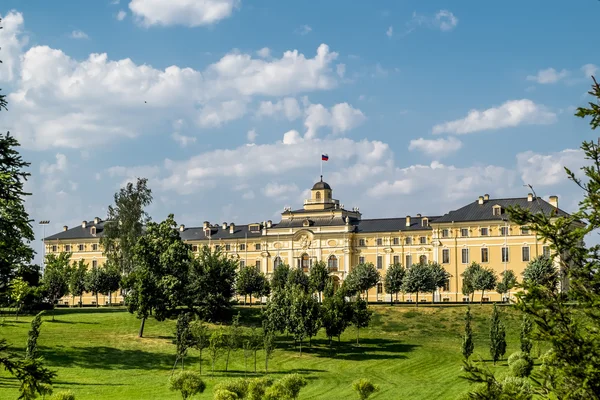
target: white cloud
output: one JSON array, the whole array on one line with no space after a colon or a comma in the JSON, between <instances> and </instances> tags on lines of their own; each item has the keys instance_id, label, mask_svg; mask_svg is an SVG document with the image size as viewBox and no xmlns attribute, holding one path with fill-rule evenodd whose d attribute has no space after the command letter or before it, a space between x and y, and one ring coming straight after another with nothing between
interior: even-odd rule
<instances>
[{"instance_id":1,"label":"white cloud","mask_svg":"<svg viewBox=\"0 0 600 400\"><path fill-rule=\"evenodd\" d=\"M303 141L303 139L301 135L298 131L294 130L290 130L290 131L285 132L283 136L283 144L288 145L292 145L297 144Z\"/></svg>"},{"instance_id":2,"label":"white cloud","mask_svg":"<svg viewBox=\"0 0 600 400\"><path fill-rule=\"evenodd\" d=\"M257 55L262 58L269 58L271 54L271 52L269 48L268 47L264 47L256 52Z\"/></svg>"},{"instance_id":3,"label":"white cloud","mask_svg":"<svg viewBox=\"0 0 600 400\"><path fill-rule=\"evenodd\" d=\"M414 12L411 19L407 24L407 31L402 35L404 36L409 34L419 27L424 26L430 29L435 29L443 31L452 31L458 24L458 18L451 12L447 10L439 10L434 16L421 15L415 12Z\"/></svg>"},{"instance_id":4,"label":"white cloud","mask_svg":"<svg viewBox=\"0 0 600 400\"><path fill-rule=\"evenodd\" d=\"M588 79L592 76L595 76L599 69L599 67L597 65L593 64L587 64L583 66L582 66L581 70L583 71L585 78L589 78Z\"/></svg>"},{"instance_id":5,"label":"white cloud","mask_svg":"<svg viewBox=\"0 0 600 400\"><path fill-rule=\"evenodd\" d=\"M268 183L263 189L263 194L267 197L275 197L286 198L289 194L294 193L299 191L297 185L293 184L286 184Z\"/></svg>"},{"instance_id":6,"label":"white cloud","mask_svg":"<svg viewBox=\"0 0 600 400\"><path fill-rule=\"evenodd\" d=\"M121 10L116 14L116 18L118 21L122 21L126 18L127 14L125 11Z\"/></svg>"},{"instance_id":7,"label":"white cloud","mask_svg":"<svg viewBox=\"0 0 600 400\"><path fill-rule=\"evenodd\" d=\"M182 135L178 132L174 132L171 137L175 141L182 147L185 147L191 144L196 142L196 138L194 137Z\"/></svg>"},{"instance_id":8,"label":"white cloud","mask_svg":"<svg viewBox=\"0 0 600 400\"><path fill-rule=\"evenodd\" d=\"M40 173L44 175L52 175L59 172L64 172L67 170L68 162L67 158L64 154L58 153L55 157L57 162L53 164L47 163L49 162L43 161L40 165Z\"/></svg>"},{"instance_id":9,"label":"white cloud","mask_svg":"<svg viewBox=\"0 0 600 400\"><path fill-rule=\"evenodd\" d=\"M118 5L120 2L120 0L112 0L111 3L111 5Z\"/></svg>"},{"instance_id":10,"label":"white cloud","mask_svg":"<svg viewBox=\"0 0 600 400\"><path fill-rule=\"evenodd\" d=\"M393 35L393 27L391 26L390 25L386 32L386 35L391 38Z\"/></svg>"},{"instance_id":11,"label":"white cloud","mask_svg":"<svg viewBox=\"0 0 600 400\"><path fill-rule=\"evenodd\" d=\"M311 32L312 30L312 28L308 25L301 25L296 31L296 33L301 35L305 35Z\"/></svg>"},{"instance_id":12,"label":"white cloud","mask_svg":"<svg viewBox=\"0 0 600 400\"><path fill-rule=\"evenodd\" d=\"M2 21L2 29L0 29L0 38L2 63L0 65L0 82L6 82L11 81L19 76L20 58L22 49L27 43L27 38L22 36L24 21L22 13L14 11L11 11L3 16L0 14Z\"/></svg>"},{"instance_id":13,"label":"white cloud","mask_svg":"<svg viewBox=\"0 0 600 400\"><path fill-rule=\"evenodd\" d=\"M329 110L321 104L309 104L305 111L306 118L304 124L307 129L304 137L310 139L316 137L318 129L322 127L327 127L331 128L334 134L343 133L359 125L367 119L362 111L354 108L347 103L340 103L335 105Z\"/></svg>"},{"instance_id":14,"label":"white cloud","mask_svg":"<svg viewBox=\"0 0 600 400\"><path fill-rule=\"evenodd\" d=\"M516 156L518 170L524 183L530 184L535 188L539 186L544 186L555 185L567 180L567 176L563 167L567 167L577 174L578 168L590 162L584 159L584 155L582 151L578 149L566 149L559 152L548 154L541 154L530 151L520 153Z\"/></svg>"},{"instance_id":15,"label":"white cloud","mask_svg":"<svg viewBox=\"0 0 600 400\"><path fill-rule=\"evenodd\" d=\"M346 69L346 65L342 63L336 65L336 72L339 77L342 78L344 77Z\"/></svg>"},{"instance_id":16,"label":"white cloud","mask_svg":"<svg viewBox=\"0 0 600 400\"><path fill-rule=\"evenodd\" d=\"M239 100L230 100L215 104L210 104L203 108L199 116L198 122L201 127L220 127L226 122L237 119L245 115L247 102Z\"/></svg>"},{"instance_id":17,"label":"white cloud","mask_svg":"<svg viewBox=\"0 0 600 400\"><path fill-rule=\"evenodd\" d=\"M160 172L160 168L156 166L136 166L132 167L117 166L116 165L105 170L109 177L118 177L123 179L120 183L121 188L130 182L136 182L138 178L148 178L150 182L155 179Z\"/></svg>"},{"instance_id":18,"label":"white cloud","mask_svg":"<svg viewBox=\"0 0 600 400\"><path fill-rule=\"evenodd\" d=\"M430 156L437 157L443 157L455 152L462 148L462 142L454 137L450 137L447 139L433 139L431 140L422 138L411 140L409 146L410 151L418 150Z\"/></svg>"},{"instance_id":19,"label":"white cloud","mask_svg":"<svg viewBox=\"0 0 600 400\"><path fill-rule=\"evenodd\" d=\"M457 26L458 22L458 18L451 12L447 10L441 10L437 12L434 18L434 23L440 30L445 31L449 31L453 29Z\"/></svg>"},{"instance_id":20,"label":"white cloud","mask_svg":"<svg viewBox=\"0 0 600 400\"><path fill-rule=\"evenodd\" d=\"M280 100L275 103L268 101L264 101L260 103L259 108L256 113L257 117L269 116L270 117L276 116L282 114L289 120L292 121L300 117L302 114L298 101L294 98L289 97Z\"/></svg>"},{"instance_id":21,"label":"white cloud","mask_svg":"<svg viewBox=\"0 0 600 400\"><path fill-rule=\"evenodd\" d=\"M254 192L250 190L251 191L244 192L242 195L242 199L249 200L256 198Z\"/></svg>"},{"instance_id":22,"label":"white cloud","mask_svg":"<svg viewBox=\"0 0 600 400\"><path fill-rule=\"evenodd\" d=\"M230 17L235 9L239 8L241 1L237 0L142 0L133 0L129 3L129 7L138 22L145 26L149 26L160 25L164 26L177 25L182 25L190 27L196 27L214 24L226 18Z\"/></svg>"},{"instance_id":23,"label":"white cloud","mask_svg":"<svg viewBox=\"0 0 600 400\"><path fill-rule=\"evenodd\" d=\"M434 126L432 132L435 134L445 133L464 134L487 130L515 127L521 125L536 125L551 124L556 122L556 114L548 110L544 106L539 105L528 99L508 101L498 107L493 107L482 111L471 109L465 118L439 124Z\"/></svg>"},{"instance_id":24,"label":"white cloud","mask_svg":"<svg viewBox=\"0 0 600 400\"><path fill-rule=\"evenodd\" d=\"M527 76L526 80L536 82L540 84L550 84L555 83L565 78L569 75L568 71L564 69L560 71L558 71L553 68L546 68L548 69L541 70L535 75L531 75Z\"/></svg>"},{"instance_id":25,"label":"white cloud","mask_svg":"<svg viewBox=\"0 0 600 400\"><path fill-rule=\"evenodd\" d=\"M71 32L70 37L74 39L88 39L89 37L86 33L80 30L75 30Z\"/></svg>"},{"instance_id":26,"label":"white cloud","mask_svg":"<svg viewBox=\"0 0 600 400\"><path fill-rule=\"evenodd\" d=\"M248 141L252 143L255 142L258 135L255 129L252 129L247 132L247 137Z\"/></svg>"}]
</instances>

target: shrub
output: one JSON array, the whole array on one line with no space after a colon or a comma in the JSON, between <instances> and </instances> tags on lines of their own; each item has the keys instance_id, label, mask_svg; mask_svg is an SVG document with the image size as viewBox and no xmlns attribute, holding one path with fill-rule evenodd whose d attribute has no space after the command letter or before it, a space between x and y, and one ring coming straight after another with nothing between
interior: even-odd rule
<instances>
[{"instance_id":1,"label":"shrub","mask_svg":"<svg viewBox=\"0 0 600 400\"><path fill-rule=\"evenodd\" d=\"M246 398L248 390L248 380L244 379L232 379L218 384L214 388L215 392L220 391L228 391L233 393L237 396L236 398L242 399Z\"/></svg>"},{"instance_id":2,"label":"shrub","mask_svg":"<svg viewBox=\"0 0 600 400\"><path fill-rule=\"evenodd\" d=\"M182 371L173 375L169 380L170 390L176 391L180 391L183 399L187 399L192 396L196 394L201 393L205 390L206 386L199 373L194 371Z\"/></svg>"},{"instance_id":3,"label":"shrub","mask_svg":"<svg viewBox=\"0 0 600 400\"><path fill-rule=\"evenodd\" d=\"M505 377L502 383L502 394L506 396L505 398L524 400L532 399L533 395L529 382L525 379L518 377Z\"/></svg>"},{"instance_id":4,"label":"shrub","mask_svg":"<svg viewBox=\"0 0 600 400\"><path fill-rule=\"evenodd\" d=\"M60 391L62 392L57 392L49 399L54 400L75 400L75 394L71 391Z\"/></svg>"},{"instance_id":5,"label":"shrub","mask_svg":"<svg viewBox=\"0 0 600 400\"><path fill-rule=\"evenodd\" d=\"M357 393L360 400L364 400L368 399L371 395L379 390L379 386L375 385L368 379L363 378L353 382L352 386L355 392Z\"/></svg>"},{"instance_id":6,"label":"shrub","mask_svg":"<svg viewBox=\"0 0 600 400\"><path fill-rule=\"evenodd\" d=\"M511 354L508 359L508 363L509 367L511 365L518 360L523 359L527 360L529 362L533 363L533 361L531 358L530 354L525 352L516 352L512 354Z\"/></svg>"},{"instance_id":7,"label":"shrub","mask_svg":"<svg viewBox=\"0 0 600 400\"><path fill-rule=\"evenodd\" d=\"M247 396L247 400L262 400L264 396L266 391L273 383L273 379L269 377L262 377L253 379L248 382Z\"/></svg>"},{"instance_id":8,"label":"shrub","mask_svg":"<svg viewBox=\"0 0 600 400\"><path fill-rule=\"evenodd\" d=\"M307 385L307 382L305 378L298 374L290 374L285 376L277 381L265 391L264 400L293 400L297 399L301 388Z\"/></svg>"},{"instance_id":9,"label":"shrub","mask_svg":"<svg viewBox=\"0 0 600 400\"><path fill-rule=\"evenodd\" d=\"M511 364L509 368L511 373L515 377L524 378L529 376L531 374L533 367L533 363L531 360L523 359L518 359Z\"/></svg>"},{"instance_id":10,"label":"shrub","mask_svg":"<svg viewBox=\"0 0 600 400\"><path fill-rule=\"evenodd\" d=\"M233 392L226 389L218 389L216 390L215 390L213 399L216 400L236 400L240 399L237 394Z\"/></svg>"}]
</instances>

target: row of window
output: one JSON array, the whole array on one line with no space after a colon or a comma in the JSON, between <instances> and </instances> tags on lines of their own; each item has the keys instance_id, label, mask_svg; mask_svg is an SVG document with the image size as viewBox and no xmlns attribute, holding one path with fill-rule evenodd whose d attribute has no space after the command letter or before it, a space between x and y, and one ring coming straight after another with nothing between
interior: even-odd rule
<instances>
[{"instance_id":1,"label":"row of window","mask_svg":"<svg viewBox=\"0 0 600 400\"><path fill-rule=\"evenodd\" d=\"M378 255L376 259L376 265L377 269L383 269L383 255ZM405 255L405 266L411 266L413 262L412 259L412 255ZM393 264L401 264L401 257L398 255L393 255ZM419 258L419 263L426 264L427 262L427 256L421 255ZM364 256L359 256L359 264L363 264L367 261Z\"/></svg>"},{"instance_id":2,"label":"row of window","mask_svg":"<svg viewBox=\"0 0 600 400\"><path fill-rule=\"evenodd\" d=\"M400 239L399 237L396 237L392 238L392 245L400 245ZM366 239L365 239L360 238L358 242L358 246L362 247L366 246ZM413 241L412 242L412 237L406 237L404 241L405 245L412 245ZM422 236L420 237L419 238L419 243L422 244L427 244L427 238L426 236ZM377 246L383 246L383 239L381 238L377 238L375 242Z\"/></svg>"},{"instance_id":3,"label":"row of window","mask_svg":"<svg viewBox=\"0 0 600 400\"><path fill-rule=\"evenodd\" d=\"M521 258L523 262L529 262L531 258L530 250L530 246L523 246L521 249ZM464 264L470 264L470 249L464 247L461 251L461 262ZM480 248L481 256L480 260L483 264L489 262L489 248ZM501 263L509 262L509 247L501 247ZM446 264L450 263L450 249L442 249L442 263ZM549 246L543 246L543 256L549 258L551 254Z\"/></svg>"},{"instance_id":4,"label":"row of window","mask_svg":"<svg viewBox=\"0 0 600 400\"><path fill-rule=\"evenodd\" d=\"M297 259L297 267L301 268L305 271L309 270L313 263L313 261L308 254L304 253L301 257ZM330 255L327 261L327 265L330 271L334 272L338 270L338 258L334 255ZM277 255L273 260L273 269L277 268L282 263L282 259ZM255 260L255 265L256 269L260 270L261 264L261 260ZM246 266L245 260L240 260L240 267L243 268Z\"/></svg>"},{"instance_id":5,"label":"row of window","mask_svg":"<svg viewBox=\"0 0 600 400\"><path fill-rule=\"evenodd\" d=\"M470 237L471 230L468 228L460 228L460 237ZM499 236L509 236L509 229L506 225L502 227L500 227ZM490 236L489 228L485 227L480 227L479 232L480 236ZM442 238L447 238L451 237L450 229L442 229L441 234ZM521 235L529 235L530 231L529 227L524 226L520 228Z\"/></svg>"},{"instance_id":6,"label":"row of window","mask_svg":"<svg viewBox=\"0 0 600 400\"><path fill-rule=\"evenodd\" d=\"M79 244L75 247L79 253L85 251L85 245L83 244ZM73 250L73 246L68 244L64 246L64 252L72 252ZM98 244L94 243L92 245L91 243L90 251L98 251L99 247ZM50 248L51 252L55 253L58 252L58 245L52 245Z\"/></svg>"}]
</instances>

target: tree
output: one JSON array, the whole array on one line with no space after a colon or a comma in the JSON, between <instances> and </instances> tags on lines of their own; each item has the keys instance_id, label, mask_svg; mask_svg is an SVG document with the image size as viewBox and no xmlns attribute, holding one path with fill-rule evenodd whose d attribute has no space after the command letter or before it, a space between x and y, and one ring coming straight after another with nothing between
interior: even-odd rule
<instances>
[{"instance_id":1,"label":"tree","mask_svg":"<svg viewBox=\"0 0 600 400\"><path fill-rule=\"evenodd\" d=\"M522 352L527 353L531 352L532 345L531 334L533 326L531 319L527 314L524 314L522 321L520 335L520 347Z\"/></svg>"},{"instance_id":2,"label":"tree","mask_svg":"<svg viewBox=\"0 0 600 400\"><path fill-rule=\"evenodd\" d=\"M241 315L239 313L233 317L232 322L228 329L227 335L225 337L225 345L227 349L226 364L225 371L228 372L228 367L230 356L231 351L235 351L240 347L240 343L242 336L239 320Z\"/></svg>"},{"instance_id":3,"label":"tree","mask_svg":"<svg viewBox=\"0 0 600 400\"><path fill-rule=\"evenodd\" d=\"M103 270L96 266L91 269L86 273L85 280L85 284L86 290L94 295L96 299L95 303L97 308L99 306L99 302L98 295L103 288L104 282L104 277Z\"/></svg>"},{"instance_id":4,"label":"tree","mask_svg":"<svg viewBox=\"0 0 600 400\"><path fill-rule=\"evenodd\" d=\"M481 265L473 261L465 270L461 275L463 278L462 289L462 293L466 296L471 296L470 302L473 302L473 299L475 290L474 286L475 284L474 280L479 271L482 269Z\"/></svg>"},{"instance_id":5,"label":"tree","mask_svg":"<svg viewBox=\"0 0 600 400\"><path fill-rule=\"evenodd\" d=\"M523 272L523 282L530 286L536 285L543 286L551 290L557 290L559 279L559 274L551 259L543 256L539 256L530 261Z\"/></svg>"},{"instance_id":6,"label":"tree","mask_svg":"<svg viewBox=\"0 0 600 400\"><path fill-rule=\"evenodd\" d=\"M42 282L43 287L51 303L53 310L57 301L68 293L70 272L70 261L71 253L66 253L62 252L57 256L54 254L50 254L46 256L45 270ZM54 322L54 312L52 315L52 319Z\"/></svg>"},{"instance_id":7,"label":"tree","mask_svg":"<svg viewBox=\"0 0 600 400\"><path fill-rule=\"evenodd\" d=\"M368 304L368 290L376 285L381 280L380 274L372 263L364 263L362 264L358 264L348 275L346 279L348 290L353 293L362 292L366 292L366 301Z\"/></svg>"},{"instance_id":8,"label":"tree","mask_svg":"<svg viewBox=\"0 0 600 400\"><path fill-rule=\"evenodd\" d=\"M210 337L207 326L204 322L200 320L201 321L195 321L191 326L190 330L192 337L193 342L193 346L199 351L199 371L202 375L202 363L203 359L202 356L203 350L209 346L209 341Z\"/></svg>"},{"instance_id":9,"label":"tree","mask_svg":"<svg viewBox=\"0 0 600 400\"><path fill-rule=\"evenodd\" d=\"M506 351L505 327L504 326L500 319L499 313L497 309L496 304L494 304L493 309L492 315L490 321L490 354L494 363L494 364L503 357Z\"/></svg>"},{"instance_id":10,"label":"tree","mask_svg":"<svg viewBox=\"0 0 600 400\"><path fill-rule=\"evenodd\" d=\"M82 296L86 289L86 278L88 266L82 258L73 265L70 276L69 283L69 292L73 297L78 296L79 298L79 306L82 307Z\"/></svg>"},{"instance_id":11,"label":"tree","mask_svg":"<svg viewBox=\"0 0 600 400\"><path fill-rule=\"evenodd\" d=\"M214 375L215 364L218 357L223 349L225 344L225 340L222 329L215 329L211 334L209 340L209 344L208 348L211 359L212 371Z\"/></svg>"},{"instance_id":12,"label":"tree","mask_svg":"<svg viewBox=\"0 0 600 400\"><path fill-rule=\"evenodd\" d=\"M268 361L272 356L275 349L275 336L274 332L269 330L265 330L264 333L263 343L263 347L265 355L265 373L268 373Z\"/></svg>"},{"instance_id":13,"label":"tree","mask_svg":"<svg viewBox=\"0 0 600 400\"><path fill-rule=\"evenodd\" d=\"M283 289L286 285L288 280L288 276L290 271L290 266L286 264L281 263L274 268L273 273L271 280L271 287L273 291L280 289Z\"/></svg>"},{"instance_id":14,"label":"tree","mask_svg":"<svg viewBox=\"0 0 600 400\"><path fill-rule=\"evenodd\" d=\"M373 312L368 309L367 302L360 297L360 294L352 305L352 324L356 327L357 331L357 338L356 336L357 346L359 343L359 334L360 328L366 328L369 324L372 317Z\"/></svg>"},{"instance_id":15,"label":"tree","mask_svg":"<svg viewBox=\"0 0 600 400\"><path fill-rule=\"evenodd\" d=\"M473 334L471 326L472 318L471 314L470 307L467 307L467 310L465 314L465 332L463 338L462 345L461 350L462 348L462 353L465 360L468 360L472 354L474 350Z\"/></svg>"},{"instance_id":16,"label":"tree","mask_svg":"<svg viewBox=\"0 0 600 400\"><path fill-rule=\"evenodd\" d=\"M449 281L450 275L438 262L428 263L432 279L432 304L434 301L435 295L435 291L441 287L445 287Z\"/></svg>"},{"instance_id":17,"label":"tree","mask_svg":"<svg viewBox=\"0 0 600 400\"><path fill-rule=\"evenodd\" d=\"M292 374L286 375L277 381L265 391L264 400L294 400L298 398L300 390L307 385L307 379L296 373Z\"/></svg>"},{"instance_id":18,"label":"tree","mask_svg":"<svg viewBox=\"0 0 600 400\"><path fill-rule=\"evenodd\" d=\"M352 305L347 302L342 292L338 292L333 295L325 297L321 309L321 320L330 344L331 345L333 337L338 337L338 340L346 328L350 325L352 317Z\"/></svg>"},{"instance_id":19,"label":"tree","mask_svg":"<svg viewBox=\"0 0 600 400\"><path fill-rule=\"evenodd\" d=\"M416 293L416 305L418 308L419 296L419 292L430 292L434 290L434 283L431 268L426 264L414 264L409 268L407 270L403 280L403 290L408 293Z\"/></svg>"},{"instance_id":20,"label":"tree","mask_svg":"<svg viewBox=\"0 0 600 400\"><path fill-rule=\"evenodd\" d=\"M141 321L139 337L143 337L144 323L151 314L156 320L161 321L173 314L178 307L183 304L186 297L186 291L189 266L192 258L191 246L182 241L173 214L170 214L165 221L158 223L152 222L148 223L145 235L141 236L133 249L135 257L136 267L124 280L125 286L129 289L126 298L129 312L134 313ZM215 285L219 284L215 280Z\"/></svg>"},{"instance_id":21,"label":"tree","mask_svg":"<svg viewBox=\"0 0 600 400\"><path fill-rule=\"evenodd\" d=\"M199 393L203 393L206 387L206 385L202 379L200 374L196 372L192 371L181 371L176 374L171 376L169 380L169 384L170 390L180 392L184 400L189 398Z\"/></svg>"},{"instance_id":22,"label":"tree","mask_svg":"<svg viewBox=\"0 0 600 400\"><path fill-rule=\"evenodd\" d=\"M360 380L355 380L352 384L353 390L357 393L359 400L365 400L369 398L372 394L380 390L379 386L373 384L370 380L365 378L358 379Z\"/></svg>"},{"instance_id":23,"label":"tree","mask_svg":"<svg viewBox=\"0 0 600 400\"><path fill-rule=\"evenodd\" d=\"M122 275L119 270L117 266L112 264L111 262L107 262L104 266L102 286L101 294L108 296L109 302L109 306L112 306L112 293L113 293L119 290Z\"/></svg>"},{"instance_id":24,"label":"tree","mask_svg":"<svg viewBox=\"0 0 600 400\"><path fill-rule=\"evenodd\" d=\"M151 189L147 185L148 179L139 177L135 183L129 182L114 195L114 205L108 205L107 219L104 224L103 231L100 242L108 263L113 265L124 274L132 272L134 268L135 253L134 249L143 232L143 228L151 219L144 209L152 203Z\"/></svg>"},{"instance_id":25,"label":"tree","mask_svg":"<svg viewBox=\"0 0 600 400\"><path fill-rule=\"evenodd\" d=\"M30 330L28 334L28 338L25 356L26 359L35 359L39 357L38 352L37 341L39 337L41 324L42 324L41 316L45 313L42 311L36 315L32 321Z\"/></svg>"},{"instance_id":26,"label":"tree","mask_svg":"<svg viewBox=\"0 0 600 400\"><path fill-rule=\"evenodd\" d=\"M493 269L489 268L484 268L482 267L476 272L472 278L472 285L474 290L481 290L481 295L480 304L484 303L483 302L483 297L486 290L493 290L496 286L497 278Z\"/></svg>"},{"instance_id":27,"label":"tree","mask_svg":"<svg viewBox=\"0 0 600 400\"><path fill-rule=\"evenodd\" d=\"M496 290L500 295L508 294L510 299L510 292L517 284L517 280L516 276L512 270L507 270L500 273L501 277L501 281L497 283Z\"/></svg>"},{"instance_id":28,"label":"tree","mask_svg":"<svg viewBox=\"0 0 600 400\"><path fill-rule=\"evenodd\" d=\"M258 350L262 348L264 343L263 342L263 336L267 333L263 330L262 334L253 326L249 339L249 344L254 356L254 372L257 373L257 354Z\"/></svg>"},{"instance_id":29,"label":"tree","mask_svg":"<svg viewBox=\"0 0 600 400\"><path fill-rule=\"evenodd\" d=\"M225 255L218 250L213 251L207 246L203 246L197 257L193 258L190 266L189 279L189 283L186 290L188 294L187 302L189 307L193 308L197 312L205 319L211 321L220 321L230 316L231 304L231 300L235 293L235 284L238 268L238 261Z\"/></svg>"},{"instance_id":30,"label":"tree","mask_svg":"<svg viewBox=\"0 0 600 400\"><path fill-rule=\"evenodd\" d=\"M21 309L24 300L31 290L28 284L20 277L16 277L11 281L9 286L10 290L10 298L15 302L16 308L16 319L18 320L19 313Z\"/></svg>"},{"instance_id":31,"label":"tree","mask_svg":"<svg viewBox=\"0 0 600 400\"><path fill-rule=\"evenodd\" d=\"M402 284L404 276L406 271L401 264L392 264L388 269L385 276L384 283L384 288L386 293L390 293L390 304L393 304L392 294L396 294L396 301L398 301L398 294L402 289Z\"/></svg>"},{"instance_id":32,"label":"tree","mask_svg":"<svg viewBox=\"0 0 600 400\"><path fill-rule=\"evenodd\" d=\"M250 297L250 305L252 305L252 294L262 294L265 286L265 281L266 279L263 273L259 271L256 267L250 266L246 266L241 269L237 277L236 284L237 293L244 296L244 303L248 294Z\"/></svg>"},{"instance_id":33,"label":"tree","mask_svg":"<svg viewBox=\"0 0 600 400\"><path fill-rule=\"evenodd\" d=\"M185 312L179 314L176 325L175 337L176 351L176 359L173 367L172 374L179 360L181 360L181 365L183 371L184 369L184 359L190 347L194 346L195 340L190 327L190 323L191 317L189 313Z\"/></svg>"},{"instance_id":34,"label":"tree","mask_svg":"<svg viewBox=\"0 0 600 400\"><path fill-rule=\"evenodd\" d=\"M295 343L299 343L299 348L300 356L302 353L302 341L308 334L306 327L306 321L309 315L309 302L308 298L312 296L303 291L302 285L294 285L290 287L291 292L289 293L290 299L290 307L287 327L287 331L293 335Z\"/></svg>"},{"instance_id":35,"label":"tree","mask_svg":"<svg viewBox=\"0 0 600 400\"><path fill-rule=\"evenodd\" d=\"M306 335L309 339L309 347L312 347L312 337L316 336L318 332L321 327L320 312L320 303L313 295L309 294L304 297L305 306L306 312L304 320L304 330Z\"/></svg>"},{"instance_id":36,"label":"tree","mask_svg":"<svg viewBox=\"0 0 600 400\"><path fill-rule=\"evenodd\" d=\"M290 312L290 297L285 289L278 289L273 292L267 303L263 316L263 325L266 325L267 329L273 331L277 331L284 334L287 328Z\"/></svg>"},{"instance_id":37,"label":"tree","mask_svg":"<svg viewBox=\"0 0 600 400\"><path fill-rule=\"evenodd\" d=\"M309 293L310 289L310 283L309 278L305 272L300 267L290 269L288 276L288 280L286 286L289 287L297 286L301 288L305 293Z\"/></svg>"},{"instance_id":38,"label":"tree","mask_svg":"<svg viewBox=\"0 0 600 400\"><path fill-rule=\"evenodd\" d=\"M322 302L322 293L325 289L326 285L330 278L328 268L325 262L321 261L318 261L311 266L309 279L312 290L317 292L319 296L319 303Z\"/></svg>"}]
</instances>

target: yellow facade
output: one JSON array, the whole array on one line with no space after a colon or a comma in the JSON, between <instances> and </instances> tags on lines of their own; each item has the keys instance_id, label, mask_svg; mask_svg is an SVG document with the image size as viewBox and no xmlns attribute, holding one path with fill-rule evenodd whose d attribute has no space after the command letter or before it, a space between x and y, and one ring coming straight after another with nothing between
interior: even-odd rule
<instances>
[{"instance_id":1,"label":"yellow facade","mask_svg":"<svg viewBox=\"0 0 600 400\"><path fill-rule=\"evenodd\" d=\"M557 198L553 195L549 203L539 198L491 199L486 195L462 208L448 213L441 217L416 215L399 218L363 219L359 209L346 210L340 202L332 198L332 189L322 180L313 186L310 199L305 200L303 208L298 210L285 209L278 224L269 221L239 226L233 223L212 224L205 222L202 227L187 228L182 224L179 229L183 240L191 245L194 252L205 245L219 249L231 256L238 258L241 265L253 265L269 276L279 262L303 268L307 273L312 263L321 260L326 262L337 284L344 280L353 267L360 263L369 262L374 264L382 276L382 282L389 264L398 263L406 266L414 263L431 261L440 263L451 275L449 285L435 292L419 294L419 301L442 301L461 302L469 300L462 294L461 274L472 261L494 269L497 275L508 269L513 271L519 279L528 262L539 255L550 253L549 247L537 239L535 234L524 227L509 223L505 211L507 205L529 206L547 212L558 208ZM99 218L72 229L65 227L64 231L45 239L45 249L48 254L71 250L73 262L83 258L89 265L102 266L105 260L99 242L103 222ZM369 292L369 300L390 302L390 295L384 292L380 283ZM502 301L501 296L494 291L485 294L484 301ZM87 293L83 299L84 304L93 304L95 297ZM414 294L407 293L403 296L406 301L414 301ZM123 302L122 297L117 294L112 298L113 303ZM108 304L108 299L100 294L99 304ZM74 304L72 299L64 298L63 304ZM479 301L480 293L475 293L475 299Z\"/></svg>"}]
</instances>

